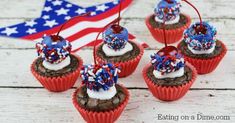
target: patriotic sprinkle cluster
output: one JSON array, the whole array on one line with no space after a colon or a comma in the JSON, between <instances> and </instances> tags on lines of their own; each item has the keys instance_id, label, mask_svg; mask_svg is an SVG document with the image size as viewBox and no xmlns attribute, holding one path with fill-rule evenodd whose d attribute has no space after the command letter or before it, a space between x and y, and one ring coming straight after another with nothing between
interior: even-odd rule
<instances>
[{"instance_id":1,"label":"patriotic sprinkle cluster","mask_svg":"<svg viewBox=\"0 0 235 123\"><path fill-rule=\"evenodd\" d=\"M166 21L170 21L174 20L178 15L179 17L180 11L180 9L181 5L179 1L180 0L161 0L155 7L154 11L156 16L161 20L165 19L164 18L164 15L166 20Z\"/></svg>"},{"instance_id":2,"label":"patriotic sprinkle cluster","mask_svg":"<svg viewBox=\"0 0 235 123\"><path fill-rule=\"evenodd\" d=\"M128 41L128 30L126 28L122 27L122 31L119 33L115 33L115 32L111 27L111 26L107 28L103 33L103 39L104 43L108 45L108 47L115 50L116 51L124 48L126 44Z\"/></svg>"},{"instance_id":3,"label":"patriotic sprinkle cluster","mask_svg":"<svg viewBox=\"0 0 235 123\"><path fill-rule=\"evenodd\" d=\"M52 63L53 64L57 64L64 60L70 53L71 51L72 46L71 45L69 42L62 38L60 39L62 40L54 41L52 40L51 36L47 36L42 38L44 39L40 42L36 43L36 47L38 55L39 56L48 62Z\"/></svg>"},{"instance_id":4,"label":"patriotic sprinkle cluster","mask_svg":"<svg viewBox=\"0 0 235 123\"><path fill-rule=\"evenodd\" d=\"M211 48L215 45L216 40L216 36L217 32L215 28L207 23L208 22L203 22L202 24L206 31L205 32L205 33L200 32L196 32L196 28L200 27L200 22L198 22L194 24L189 27L184 33L184 38L186 43L195 50L201 51L202 50L207 50Z\"/></svg>"},{"instance_id":5,"label":"patriotic sprinkle cluster","mask_svg":"<svg viewBox=\"0 0 235 123\"><path fill-rule=\"evenodd\" d=\"M86 65L82 68L81 72L81 76L83 81L83 85L84 83L88 89L95 91L99 91L101 88L106 91L107 90L115 84L117 83L118 78L118 74L120 71L120 69L112 64L110 63L106 64L98 65Z\"/></svg>"},{"instance_id":6,"label":"patriotic sprinkle cluster","mask_svg":"<svg viewBox=\"0 0 235 123\"><path fill-rule=\"evenodd\" d=\"M185 66L185 64L183 56L179 53L177 53L169 55L164 55L162 56L157 53L153 54L155 55L151 55L151 62L154 68L154 70L160 71L162 75L163 75L176 71Z\"/></svg>"}]
</instances>

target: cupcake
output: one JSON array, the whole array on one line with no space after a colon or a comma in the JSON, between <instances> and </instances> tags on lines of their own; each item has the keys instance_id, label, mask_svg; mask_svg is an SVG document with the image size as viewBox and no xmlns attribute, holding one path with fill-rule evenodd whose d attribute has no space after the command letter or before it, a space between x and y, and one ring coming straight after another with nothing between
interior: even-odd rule
<instances>
[{"instance_id":1,"label":"cupcake","mask_svg":"<svg viewBox=\"0 0 235 123\"><path fill-rule=\"evenodd\" d=\"M181 51L185 58L185 60L192 64L197 70L198 74L206 74L211 72L215 70L218 65L225 55L227 51L226 47L223 42L219 41L221 40L216 39L216 36L217 32L215 28L207 23L208 22L203 22L201 23L197 22L189 27L184 33L184 38L178 45L178 47Z\"/></svg>"},{"instance_id":2,"label":"cupcake","mask_svg":"<svg viewBox=\"0 0 235 123\"><path fill-rule=\"evenodd\" d=\"M81 69L83 63L81 58L73 54L71 54L71 44L63 38L59 36L55 35L51 35L53 36L45 36L41 42L36 43L36 47L37 51L39 57L35 60L31 66L31 72L42 85L44 87L50 91L57 92L64 91L72 87L76 81L80 73L80 69Z\"/></svg>"},{"instance_id":3,"label":"cupcake","mask_svg":"<svg viewBox=\"0 0 235 123\"><path fill-rule=\"evenodd\" d=\"M156 5L154 10L154 14L151 15L147 17L145 21L148 28L152 35L155 39L156 40L162 43L164 43L163 30L163 23L165 20L166 36L166 40L168 44L177 42L178 41L183 37L183 34L184 30L190 26L191 21L190 17L184 14L180 13L180 10L181 4L179 0L160 0L160 2Z\"/></svg>"},{"instance_id":4,"label":"cupcake","mask_svg":"<svg viewBox=\"0 0 235 123\"><path fill-rule=\"evenodd\" d=\"M151 56L151 63L147 64L144 68L142 72L145 81L149 89L154 96L159 99L165 101L173 101L178 99L184 96L192 85L196 79L197 73L194 67L188 63L185 62L183 56L178 52L177 48L176 48L172 46L167 46Z\"/></svg>"},{"instance_id":5,"label":"cupcake","mask_svg":"<svg viewBox=\"0 0 235 123\"><path fill-rule=\"evenodd\" d=\"M75 107L79 112L85 121L91 123L111 123L117 120L120 115L126 106L128 102L129 98L129 94L128 90L124 87L118 84L117 83L118 78L118 74L121 70L113 65L114 64L106 63L108 64L88 65L84 66L81 71L81 75L83 84L74 92L73 97L73 103Z\"/></svg>"},{"instance_id":6,"label":"cupcake","mask_svg":"<svg viewBox=\"0 0 235 123\"><path fill-rule=\"evenodd\" d=\"M121 77L125 77L133 73L135 70L143 54L144 50L142 46L141 46L137 43L130 40L129 40L128 36L128 32L127 29L116 24L114 24L110 26L103 32L102 38L103 36L103 43L102 43L96 47L95 51L96 53L97 62L100 64L108 62L110 62L115 65L120 67L122 71L121 72L119 75Z\"/></svg>"}]
</instances>

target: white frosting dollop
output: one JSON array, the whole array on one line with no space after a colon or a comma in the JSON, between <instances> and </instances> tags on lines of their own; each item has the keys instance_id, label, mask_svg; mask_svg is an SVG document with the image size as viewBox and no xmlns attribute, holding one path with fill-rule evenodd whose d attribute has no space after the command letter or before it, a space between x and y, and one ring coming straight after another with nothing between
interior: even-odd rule
<instances>
[{"instance_id":1,"label":"white frosting dollop","mask_svg":"<svg viewBox=\"0 0 235 123\"><path fill-rule=\"evenodd\" d=\"M156 70L153 71L153 74L156 78L160 79L169 78L173 78L180 77L184 75L184 67L180 68L179 70L169 73L162 75L161 72L160 72Z\"/></svg>"},{"instance_id":2,"label":"white frosting dollop","mask_svg":"<svg viewBox=\"0 0 235 123\"><path fill-rule=\"evenodd\" d=\"M42 65L46 68L50 70L58 70L62 69L70 64L70 56L69 56L64 59L64 60L57 64L53 64L48 62L45 60L43 61Z\"/></svg>"},{"instance_id":3,"label":"white frosting dollop","mask_svg":"<svg viewBox=\"0 0 235 123\"><path fill-rule=\"evenodd\" d=\"M164 22L166 23L164 24L174 24L179 22L180 18L180 16L178 16L173 20ZM163 23L163 20L159 19L156 15L155 17L155 21L158 22Z\"/></svg>"},{"instance_id":4,"label":"white frosting dollop","mask_svg":"<svg viewBox=\"0 0 235 123\"><path fill-rule=\"evenodd\" d=\"M117 92L115 86L113 86L108 89L110 90L103 90L103 88L100 88L99 91L95 91L88 89L87 88L87 93L90 98L93 98L102 100L106 100L110 99L115 96Z\"/></svg>"},{"instance_id":5,"label":"white frosting dollop","mask_svg":"<svg viewBox=\"0 0 235 123\"><path fill-rule=\"evenodd\" d=\"M200 50L195 50L191 47L188 45L188 49L194 54L208 54L212 53L215 49L215 44L212 46L213 47L207 50L203 50L199 51Z\"/></svg>"},{"instance_id":6,"label":"white frosting dollop","mask_svg":"<svg viewBox=\"0 0 235 123\"><path fill-rule=\"evenodd\" d=\"M119 56L123 55L128 52L132 50L133 50L133 46L128 42L127 42L124 48L119 50L116 50L116 51L113 49L109 48L107 44L104 44L102 47L103 52L107 55L105 56Z\"/></svg>"}]
</instances>

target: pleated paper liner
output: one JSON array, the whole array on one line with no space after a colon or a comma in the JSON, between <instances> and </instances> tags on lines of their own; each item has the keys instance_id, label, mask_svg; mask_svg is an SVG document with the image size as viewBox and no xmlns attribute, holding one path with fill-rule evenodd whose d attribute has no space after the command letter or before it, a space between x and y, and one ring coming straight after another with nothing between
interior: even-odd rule
<instances>
[{"instance_id":1,"label":"pleated paper liner","mask_svg":"<svg viewBox=\"0 0 235 123\"><path fill-rule=\"evenodd\" d=\"M148 63L144 68L142 72L144 79L150 91L153 95L154 96L159 99L165 101L174 101L179 99L185 95L190 88L194 82L197 76L197 72L196 70L191 64L187 63L186 64L192 71L192 77L191 81L188 82L184 84L177 86L164 86L158 85L153 82L152 81L147 75L147 72L149 68L152 64Z\"/></svg>"},{"instance_id":2,"label":"pleated paper liner","mask_svg":"<svg viewBox=\"0 0 235 123\"><path fill-rule=\"evenodd\" d=\"M223 52L219 54L219 55L212 58L206 59L193 58L186 55L184 55L185 60L192 64L197 70L198 74L207 74L213 72L217 67L227 52L227 49L224 43L220 41L218 42L221 42L223 50ZM179 48L179 45L178 46Z\"/></svg>"},{"instance_id":3,"label":"pleated paper liner","mask_svg":"<svg viewBox=\"0 0 235 123\"><path fill-rule=\"evenodd\" d=\"M136 44L140 50L140 51L139 55L135 58L127 61L121 62L113 62L111 63L117 65L121 68L121 72L119 74L120 79L121 77L125 77L130 75L134 72L137 67L142 56L144 52L144 51L143 47L133 41L130 41ZM97 55L96 54L96 59L99 64L101 63L105 63L107 62L106 60L101 58ZM97 52L98 48L103 44L100 44L96 47L95 52Z\"/></svg>"},{"instance_id":4,"label":"pleated paper liner","mask_svg":"<svg viewBox=\"0 0 235 123\"><path fill-rule=\"evenodd\" d=\"M167 44L171 44L176 42L180 40L183 36L184 30L188 28L190 26L191 22L191 20L189 16L185 14L183 14L187 19L187 23L183 26L179 28L175 29L173 29L165 30L166 36L166 40ZM161 43L165 43L164 38L163 29L157 28L152 27L152 26L149 21L150 19L153 15L153 14L149 16L148 16L145 21L146 24L148 28L155 40Z\"/></svg>"},{"instance_id":5,"label":"pleated paper liner","mask_svg":"<svg viewBox=\"0 0 235 123\"><path fill-rule=\"evenodd\" d=\"M79 63L79 64L76 70L70 73L66 74L62 76L56 77L48 77L42 76L38 73L36 72L34 68L34 64L36 63L36 59L31 66L31 71L32 73L35 77L42 85L44 87L48 90L54 92L61 92L67 90L72 87L75 83L80 74L80 70L83 64L83 62L81 58L79 56L75 55L74 56L78 59Z\"/></svg>"},{"instance_id":6,"label":"pleated paper liner","mask_svg":"<svg viewBox=\"0 0 235 123\"><path fill-rule=\"evenodd\" d=\"M73 98L72 100L75 107L81 115L86 122L91 123L112 123L116 121L119 117L123 111L127 104L129 100L130 95L127 89L121 85L120 85L124 91L124 92L126 95L126 97L124 101L116 108L110 111L99 112L91 111L85 109L80 106L77 101L77 93L82 87L82 86L77 89L73 94Z\"/></svg>"}]
</instances>

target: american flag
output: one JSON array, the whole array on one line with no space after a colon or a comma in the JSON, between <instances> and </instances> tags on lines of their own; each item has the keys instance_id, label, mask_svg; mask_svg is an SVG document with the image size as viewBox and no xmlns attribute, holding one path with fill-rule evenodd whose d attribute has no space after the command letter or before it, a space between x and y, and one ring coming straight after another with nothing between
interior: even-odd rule
<instances>
[{"instance_id":1,"label":"american flag","mask_svg":"<svg viewBox=\"0 0 235 123\"><path fill-rule=\"evenodd\" d=\"M84 14L84 13L91 12L89 17L82 17L78 19L74 19L68 22L60 33L61 36L70 41L73 47L72 51L76 51L85 46L92 46L98 33L100 32L105 25L115 20L118 16L119 5L120 1L113 1L93 6L86 7L82 7L69 2L64 0L46 0L42 13L40 17L29 21L14 25L2 28L0 28L0 35L5 36L24 39L32 41L40 41L45 34L48 35L56 34L61 26L68 20L73 17ZM122 8L121 13L123 13L131 3L133 0L122 0ZM136 39L133 35L129 34L130 39L138 42L145 47L149 46L145 43ZM98 38L101 39L101 36Z\"/></svg>"}]
</instances>

